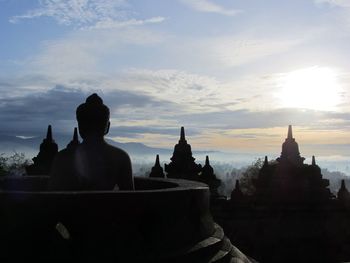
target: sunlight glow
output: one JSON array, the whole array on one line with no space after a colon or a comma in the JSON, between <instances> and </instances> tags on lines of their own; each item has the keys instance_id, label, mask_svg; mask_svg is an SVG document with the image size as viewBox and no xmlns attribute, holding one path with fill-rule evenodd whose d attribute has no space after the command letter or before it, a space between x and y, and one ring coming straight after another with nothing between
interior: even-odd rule
<instances>
[{"instance_id":1,"label":"sunlight glow","mask_svg":"<svg viewBox=\"0 0 350 263\"><path fill-rule=\"evenodd\" d=\"M334 110L340 102L340 87L337 80L337 72L331 69L332 68L314 66L313 67L297 70L283 75L281 79L281 92L277 95L283 107L290 107L320 110Z\"/></svg>"}]
</instances>

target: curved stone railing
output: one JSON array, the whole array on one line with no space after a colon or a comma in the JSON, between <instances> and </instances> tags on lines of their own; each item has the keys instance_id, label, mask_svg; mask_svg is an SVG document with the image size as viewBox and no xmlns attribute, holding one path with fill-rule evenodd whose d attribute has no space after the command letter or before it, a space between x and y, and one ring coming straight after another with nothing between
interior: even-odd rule
<instances>
[{"instance_id":1,"label":"curved stone railing","mask_svg":"<svg viewBox=\"0 0 350 263\"><path fill-rule=\"evenodd\" d=\"M69 262L73 261L104 262L229 262L249 262L249 260L225 238L222 228L213 222L209 209L209 191L207 186L201 183L183 180L155 179L135 177L135 191L46 191L47 177L28 176L26 177L4 177L0 179L0 262L32 261L39 262Z\"/></svg>"}]
</instances>

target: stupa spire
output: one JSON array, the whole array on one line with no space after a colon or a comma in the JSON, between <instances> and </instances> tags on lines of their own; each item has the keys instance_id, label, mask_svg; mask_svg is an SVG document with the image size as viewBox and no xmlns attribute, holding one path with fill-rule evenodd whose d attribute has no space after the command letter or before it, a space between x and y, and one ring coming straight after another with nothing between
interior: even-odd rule
<instances>
[{"instance_id":1,"label":"stupa spire","mask_svg":"<svg viewBox=\"0 0 350 263\"><path fill-rule=\"evenodd\" d=\"M160 166L159 155L158 153L156 156L155 166Z\"/></svg>"},{"instance_id":2,"label":"stupa spire","mask_svg":"<svg viewBox=\"0 0 350 263\"><path fill-rule=\"evenodd\" d=\"M268 164L268 157L266 156L265 155L264 164L262 165L267 166Z\"/></svg>"},{"instance_id":3,"label":"stupa spire","mask_svg":"<svg viewBox=\"0 0 350 263\"><path fill-rule=\"evenodd\" d=\"M343 178L341 181L341 189L346 189L345 181Z\"/></svg>"},{"instance_id":4,"label":"stupa spire","mask_svg":"<svg viewBox=\"0 0 350 263\"><path fill-rule=\"evenodd\" d=\"M292 129L292 125L289 125L288 128L288 132L287 139L293 139Z\"/></svg>"},{"instance_id":5,"label":"stupa spire","mask_svg":"<svg viewBox=\"0 0 350 263\"><path fill-rule=\"evenodd\" d=\"M185 134L185 132L184 127L181 127L180 137L180 141L186 141Z\"/></svg>"},{"instance_id":6,"label":"stupa spire","mask_svg":"<svg viewBox=\"0 0 350 263\"><path fill-rule=\"evenodd\" d=\"M209 160L209 156L208 155L206 156L205 165L210 165Z\"/></svg>"},{"instance_id":7,"label":"stupa spire","mask_svg":"<svg viewBox=\"0 0 350 263\"><path fill-rule=\"evenodd\" d=\"M76 142L78 141L78 136L77 127L74 128L73 141Z\"/></svg>"},{"instance_id":8,"label":"stupa spire","mask_svg":"<svg viewBox=\"0 0 350 263\"><path fill-rule=\"evenodd\" d=\"M315 156L312 156L312 165L315 166L316 165Z\"/></svg>"},{"instance_id":9,"label":"stupa spire","mask_svg":"<svg viewBox=\"0 0 350 263\"><path fill-rule=\"evenodd\" d=\"M53 139L52 134L52 129L51 125L48 125L47 133L46 138L47 141L52 141L52 137Z\"/></svg>"},{"instance_id":10,"label":"stupa spire","mask_svg":"<svg viewBox=\"0 0 350 263\"><path fill-rule=\"evenodd\" d=\"M239 180L236 180L235 185L235 189L239 191L241 191L240 188Z\"/></svg>"}]
</instances>

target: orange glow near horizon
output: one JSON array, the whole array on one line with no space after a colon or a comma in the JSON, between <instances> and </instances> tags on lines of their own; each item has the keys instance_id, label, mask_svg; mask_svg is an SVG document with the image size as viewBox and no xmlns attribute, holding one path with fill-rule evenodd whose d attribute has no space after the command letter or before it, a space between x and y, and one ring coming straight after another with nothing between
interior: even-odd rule
<instances>
[{"instance_id":1,"label":"orange glow near horizon","mask_svg":"<svg viewBox=\"0 0 350 263\"><path fill-rule=\"evenodd\" d=\"M215 150L233 152L265 154L271 153L274 156L278 156L281 150L281 146L287 136L287 127L274 127L276 128L256 129L242 129L232 130L223 134L213 132L199 136L187 136L186 139L191 146L193 151L200 150ZM298 143L301 155L307 157L313 155L320 156L327 155L324 149L315 149L314 146L321 145L341 145L350 140L350 135L345 131L333 130L317 131L311 130L305 127L293 126L293 136ZM171 137L164 135L157 135L153 134L139 138L139 142L143 142L150 146L164 148L172 149L174 145L178 142L178 137ZM330 155L343 154L338 150L327 149Z\"/></svg>"}]
</instances>

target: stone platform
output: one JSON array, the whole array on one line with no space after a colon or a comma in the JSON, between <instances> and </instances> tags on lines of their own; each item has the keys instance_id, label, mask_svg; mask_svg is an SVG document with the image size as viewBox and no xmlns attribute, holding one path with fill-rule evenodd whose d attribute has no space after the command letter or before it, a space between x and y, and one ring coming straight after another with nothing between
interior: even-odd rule
<instances>
[{"instance_id":1,"label":"stone platform","mask_svg":"<svg viewBox=\"0 0 350 263\"><path fill-rule=\"evenodd\" d=\"M183 180L155 179L136 177L135 182L136 191L47 191L47 176L27 176L25 177L6 177L0 178L0 262L7 262L133 262L189 262L193 263L216 262L251 262L248 258L232 245L225 236L221 227L214 222L209 211L209 190L207 186L201 183Z\"/></svg>"}]
</instances>

